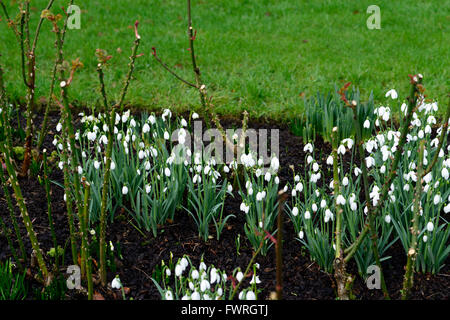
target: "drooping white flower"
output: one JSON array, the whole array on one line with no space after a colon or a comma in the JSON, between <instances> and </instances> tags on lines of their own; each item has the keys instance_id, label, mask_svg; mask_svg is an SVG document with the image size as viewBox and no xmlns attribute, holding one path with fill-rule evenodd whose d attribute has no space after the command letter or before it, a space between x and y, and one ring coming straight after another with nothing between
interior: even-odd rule
<instances>
[{"instance_id":1,"label":"drooping white flower","mask_svg":"<svg viewBox=\"0 0 450 320\"><path fill-rule=\"evenodd\" d=\"M389 97L389 96L393 99L397 99L398 95L397 91L394 89L389 90L386 94L385 97Z\"/></svg>"},{"instance_id":2,"label":"drooping white flower","mask_svg":"<svg viewBox=\"0 0 450 320\"><path fill-rule=\"evenodd\" d=\"M150 131L150 127L146 122L143 127L142 131L144 134L149 132Z\"/></svg>"},{"instance_id":3,"label":"drooping white flower","mask_svg":"<svg viewBox=\"0 0 450 320\"><path fill-rule=\"evenodd\" d=\"M363 125L363 127L368 129L369 127L370 129L370 121L367 119L366 119Z\"/></svg>"},{"instance_id":4,"label":"drooping white flower","mask_svg":"<svg viewBox=\"0 0 450 320\"><path fill-rule=\"evenodd\" d=\"M247 292L246 296L246 300L256 300L256 296L254 292L250 290L250 291Z\"/></svg>"},{"instance_id":5,"label":"drooping white flower","mask_svg":"<svg viewBox=\"0 0 450 320\"><path fill-rule=\"evenodd\" d=\"M200 284L200 288L201 292L205 292L205 291L210 289L210 284L208 280L204 279L203 279Z\"/></svg>"},{"instance_id":6,"label":"drooping white flower","mask_svg":"<svg viewBox=\"0 0 450 320\"><path fill-rule=\"evenodd\" d=\"M303 151L306 152L312 153L313 151L313 147L311 143L309 143L305 145Z\"/></svg>"},{"instance_id":7,"label":"drooping white flower","mask_svg":"<svg viewBox=\"0 0 450 320\"><path fill-rule=\"evenodd\" d=\"M434 205L438 205L441 201L442 199L440 195L441 194L437 194L434 196L433 203L434 201Z\"/></svg>"},{"instance_id":8,"label":"drooping white flower","mask_svg":"<svg viewBox=\"0 0 450 320\"><path fill-rule=\"evenodd\" d=\"M339 205L345 205L346 201L344 197L340 194L337 196L336 203Z\"/></svg>"},{"instance_id":9,"label":"drooping white flower","mask_svg":"<svg viewBox=\"0 0 450 320\"><path fill-rule=\"evenodd\" d=\"M391 222L391 218L390 215L386 215L384 219L386 223L390 224L389 223Z\"/></svg>"},{"instance_id":10,"label":"drooping white flower","mask_svg":"<svg viewBox=\"0 0 450 320\"><path fill-rule=\"evenodd\" d=\"M198 114L194 112L192 115L192 119L194 119L194 120L199 118L199 115Z\"/></svg>"},{"instance_id":11,"label":"drooping white flower","mask_svg":"<svg viewBox=\"0 0 450 320\"><path fill-rule=\"evenodd\" d=\"M112 288L115 289L121 289L122 287L122 286L119 276L116 276L113 280L111 284Z\"/></svg>"},{"instance_id":12,"label":"drooping white flower","mask_svg":"<svg viewBox=\"0 0 450 320\"><path fill-rule=\"evenodd\" d=\"M165 295L165 299L168 300L173 300L173 295L171 291L169 290L167 291L166 291Z\"/></svg>"},{"instance_id":13,"label":"drooping white flower","mask_svg":"<svg viewBox=\"0 0 450 320\"><path fill-rule=\"evenodd\" d=\"M296 207L295 206L292 210L292 212L293 216L297 216L299 212L299 209Z\"/></svg>"},{"instance_id":14,"label":"drooping white flower","mask_svg":"<svg viewBox=\"0 0 450 320\"><path fill-rule=\"evenodd\" d=\"M428 222L426 227L429 232L432 232L434 230L434 226L433 222L429 221L431 222Z\"/></svg>"},{"instance_id":15,"label":"drooping white flower","mask_svg":"<svg viewBox=\"0 0 450 320\"><path fill-rule=\"evenodd\" d=\"M129 191L127 186L123 186L122 190L122 194L125 195L129 192L127 191Z\"/></svg>"},{"instance_id":16,"label":"drooping white flower","mask_svg":"<svg viewBox=\"0 0 450 320\"><path fill-rule=\"evenodd\" d=\"M305 211L304 216L306 220L310 219L311 217L311 215L309 211Z\"/></svg>"},{"instance_id":17,"label":"drooping white flower","mask_svg":"<svg viewBox=\"0 0 450 320\"><path fill-rule=\"evenodd\" d=\"M331 155L329 156L328 156L326 161L327 165L333 165L333 156Z\"/></svg>"},{"instance_id":18,"label":"drooping white flower","mask_svg":"<svg viewBox=\"0 0 450 320\"><path fill-rule=\"evenodd\" d=\"M239 282L241 282L244 276L244 275L240 270L236 275L236 280Z\"/></svg>"},{"instance_id":19,"label":"drooping white flower","mask_svg":"<svg viewBox=\"0 0 450 320\"><path fill-rule=\"evenodd\" d=\"M271 160L270 168L274 171L272 172L277 172L279 168L280 165L279 160L277 157L273 157Z\"/></svg>"},{"instance_id":20,"label":"drooping white flower","mask_svg":"<svg viewBox=\"0 0 450 320\"><path fill-rule=\"evenodd\" d=\"M300 231L298 235L300 239L303 239L304 237L304 232L302 231Z\"/></svg>"},{"instance_id":21,"label":"drooping white flower","mask_svg":"<svg viewBox=\"0 0 450 320\"><path fill-rule=\"evenodd\" d=\"M441 171L441 176L446 180L450 179L449 178L449 172L447 168L445 166Z\"/></svg>"}]
</instances>

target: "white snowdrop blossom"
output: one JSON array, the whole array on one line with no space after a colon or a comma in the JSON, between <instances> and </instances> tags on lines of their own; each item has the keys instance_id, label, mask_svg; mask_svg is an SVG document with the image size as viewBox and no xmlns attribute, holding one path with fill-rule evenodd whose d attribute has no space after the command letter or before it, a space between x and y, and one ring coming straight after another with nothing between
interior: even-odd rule
<instances>
[{"instance_id":1,"label":"white snowdrop blossom","mask_svg":"<svg viewBox=\"0 0 450 320\"><path fill-rule=\"evenodd\" d=\"M313 151L313 147L311 143L309 143L305 145L303 149L304 152L307 152L312 153Z\"/></svg>"},{"instance_id":2,"label":"white snowdrop blossom","mask_svg":"<svg viewBox=\"0 0 450 320\"><path fill-rule=\"evenodd\" d=\"M111 284L112 288L115 289L120 289L122 288L122 284L120 280L119 276L116 276L113 280Z\"/></svg>"},{"instance_id":3,"label":"white snowdrop blossom","mask_svg":"<svg viewBox=\"0 0 450 320\"><path fill-rule=\"evenodd\" d=\"M128 194L128 190L129 191L127 186L123 186L122 190L122 194L124 195Z\"/></svg>"},{"instance_id":4,"label":"white snowdrop blossom","mask_svg":"<svg viewBox=\"0 0 450 320\"><path fill-rule=\"evenodd\" d=\"M432 232L434 230L434 226L433 222L429 221L431 222L428 222L426 227L427 229L427 231Z\"/></svg>"},{"instance_id":5,"label":"white snowdrop blossom","mask_svg":"<svg viewBox=\"0 0 450 320\"><path fill-rule=\"evenodd\" d=\"M393 99L397 99L398 95L397 91L394 89L389 90L386 94L385 97L389 97L389 96Z\"/></svg>"}]
</instances>

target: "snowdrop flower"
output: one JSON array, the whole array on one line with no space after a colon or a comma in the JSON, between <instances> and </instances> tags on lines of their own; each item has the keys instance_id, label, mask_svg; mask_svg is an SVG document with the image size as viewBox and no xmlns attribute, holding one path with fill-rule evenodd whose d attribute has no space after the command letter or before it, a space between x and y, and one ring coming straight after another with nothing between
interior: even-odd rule
<instances>
[{"instance_id":1,"label":"snowdrop flower","mask_svg":"<svg viewBox=\"0 0 450 320\"><path fill-rule=\"evenodd\" d=\"M164 122L166 119L166 117L171 118L172 114L170 110L168 109L164 109L162 116L161 116Z\"/></svg>"},{"instance_id":2,"label":"snowdrop flower","mask_svg":"<svg viewBox=\"0 0 450 320\"><path fill-rule=\"evenodd\" d=\"M97 136L95 132L88 132L87 135L88 140L92 142L95 141L95 140Z\"/></svg>"},{"instance_id":3,"label":"snowdrop flower","mask_svg":"<svg viewBox=\"0 0 450 320\"><path fill-rule=\"evenodd\" d=\"M424 235L423 238L423 242L426 243L428 239L427 235Z\"/></svg>"},{"instance_id":4,"label":"snowdrop flower","mask_svg":"<svg viewBox=\"0 0 450 320\"><path fill-rule=\"evenodd\" d=\"M438 194L437 193L434 197L433 201L434 203L434 205L438 205L441 201L442 199L440 195Z\"/></svg>"},{"instance_id":5,"label":"snowdrop flower","mask_svg":"<svg viewBox=\"0 0 450 320\"><path fill-rule=\"evenodd\" d=\"M241 282L244 276L242 272L240 270L236 275L236 280L239 282Z\"/></svg>"},{"instance_id":6,"label":"snowdrop flower","mask_svg":"<svg viewBox=\"0 0 450 320\"><path fill-rule=\"evenodd\" d=\"M150 127L146 122L143 127L142 131L144 134L149 132L150 131Z\"/></svg>"},{"instance_id":7,"label":"snowdrop flower","mask_svg":"<svg viewBox=\"0 0 450 320\"><path fill-rule=\"evenodd\" d=\"M265 177L264 175L264 180L268 182L271 180L271 173L270 172L266 172Z\"/></svg>"},{"instance_id":8,"label":"snowdrop flower","mask_svg":"<svg viewBox=\"0 0 450 320\"><path fill-rule=\"evenodd\" d=\"M356 211L357 209L357 203L355 202L350 202L350 207L352 211Z\"/></svg>"},{"instance_id":9,"label":"snowdrop flower","mask_svg":"<svg viewBox=\"0 0 450 320\"><path fill-rule=\"evenodd\" d=\"M297 216L299 212L299 209L296 207L295 206L292 210L292 212L293 216Z\"/></svg>"},{"instance_id":10,"label":"snowdrop flower","mask_svg":"<svg viewBox=\"0 0 450 320\"><path fill-rule=\"evenodd\" d=\"M122 116L122 121L123 123L127 122L129 115L129 111L125 112Z\"/></svg>"},{"instance_id":11,"label":"snowdrop flower","mask_svg":"<svg viewBox=\"0 0 450 320\"><path fill-rule=\"evenodd\" d=\"M277 157L273 157L271 160L270 168L274 171L272 172L277 172L279 168L280 165L279 160Z\"/></svg>"},{"instance_id":12,"label":"snowdrop flower","mask_svg":"<svg viewBox=\"0 0 450 320\"><path fill-rule=\"evenodd\" d=\"M297 193L297 190L293 189L292 192L292 197L296 197Z\"/></svg>"},{"instance_id":13,"label":"snowdrop flower","mask_svg":"<svg viewBox=\"0 0 450 320\"><path fill-rule=\"evenodd\" d=\"M210 284L208 280L205 279L201 281L200 288L201 292L205 292L205 291L210 289Z\"/></svg>"},{"instance_id":14,"label":"snowdrop flower","mask_svg":"<svg viewBox=\"0 0 450 320\"><path fill-rule=\"evenodd\" d=\"M303 239L304 237L304 232L302 231L300 231L298 235L300 239Z\"/></svg>"},{"instance_id":15,"label":"snowdrop flower","mask_svg":"<svg viewBox=\"0 0 450 320\"><path fill-rule=\"evenodd\" d=\"M443 210L444 210L444 214L445 212L446 214L450 212L450 203L446 205Z\"/></svg>"},{"instance_id":16,"label":"snowdrop flower","mask_svg":"<svg viewBox=\"0 0 450 320\"><path fill-rule=\"evenodd\" d=\"M311 207L312 207L313 212L317 212L318 208L319 207L315 204L317 203L313 203Z\"/></svg>"},{"instance_id":17,"label":"snowdrop flower","mask_svg":"<svg viewBox=\"0 0 450 320\"><path fill-rule=\"evenodd\" d=\"M312 153L313 151L313 147L311 143L309 143L305 145L303 151L306 152Z\"/></svg>"},{"instance_id":18,"label":"snowdrop flower","mask_svg":"<svg viewBox=\"0 0 450 320\"><path fill-rule=\"evenodd\" d=\"M393 99L397 99L398 95L398 94L395 89L392 89L388 91L385 96L386 97L390 96Z\"/></svg>"},{"instance_id":19,"label":"snowdrop flower","mask_svg":"<svg viewBox=\"0 0 450 320\"><path fill-rule=\"evenodd\" d=\"M333 165L333 156L331 155L329 156L328 157L326 161L326 164L329 165Z\"/></svg>"},{"instance_id":20,"label":"snowdrop flower","mask_svg":"<svg viewBox=\"0 0 450 320\"><path fill-rule=\"evenodd\" d=\"M114 170L116 167L115 163L113 162L115 161L111 161L111 163L110 170Z\"/></svg>"},{"instance_id":21,"label":"snowdrop flower","mask_svg":"<svg viewBox=\"0 0 450 320\"><path fill-rule=\"evenodd\" d=\"M428 222L427 227L426 225L427 231L431 232L435 229L434 228L433 222L429 221L431 222Z\"/></svg>"},{"instance_id":22,"label":"snowdrop flower","mask_svg":"<svg viewBox=\"0 0 450 320\"><path fill-rule=\"evenodd\" d=\"M179 264L177 264L175 268L175 274L178 278L179 277L182 275L183 271L183 266Z\"/></svg>"},{"instance_id":23,"label":"snowdrop flower","mask_svg":"<svg viewBox=\"0 0 450 320\"><path fill-rule=\"evenodd\" d=\"M306 164L309 164L314 161L313 157L310 155L308 155L307 158L306 162L308 163Z\"/></svg>"},{"instance_id":24,"label":"snowdrop flower","mask_svg":"<svg viewBox=\"0 0 450 320\"><path fill-rule=\"evenodd\" d=\"M111 284L112 288L115 289L121 289L122 287L122 286L119 276L116 276L113 280Z\"/></svg>"},{"instance_id":25,"label":"snowdrop flower","mask_svg":"<svg viewBox=\"0 0 450 320\"><path fill-rule=\"evenodd\" d=\"M199 273L195 268L191 273L191 275L192 279L197 280L199 277ZM192 291L192 288L191 289Z\"/></svg>"},{"instance_id":26,"label":"snowdrop flower","mask_svg":"<svg viewBox=\"0 0 450 320\"><path fill-rule=\"evenodd\" d=\"M254 292L252 291L248 291L246 295L246 300L256 300L256 296Z\"/></svg>"},{"instance_id":27,"label":"snowdrop flower","mask_svg":"<svg viewBox=\"0 0 450 320\"><path fill-rule=\"evenodd\" d=\"M171 172L169 168L166 167L164 171L165 175L168 177L172 176L171 175Z\"/></svg>"},{"instance_id":28,"label":"snowdrop flower","mask_svg":"<svg viewBox=\"0 0 450 320\"><path fill-rule=\"evenodd\" d=\"M333 214L330 209L326 209L325 213L324 222L326 223L331 219L332 221L333 217Z\"/></svg>"},{"instance_id":29,"label":"snowdrop flower","mask_svg":"<svg viewBox=\"0 0 450 320\"><path fill-rule=\"evenodd\" d=\"M311 215L309 211L305 211L304 216L306 220L310 219L311 217Z\"/></svg>"},{"instance_id":30,"label":"snowdrop flower","mask_svg":"<svg viewBox=\"0 0 450 320\"><path fill-rule=\"evenodd\" d=\"M192 119L194 119L194 120L199 118L199 116L195 111L192 115Z\"/></svg>"},{"instance_id":31,"label":"snowdrop flower","mask_svg":"<svg viewBox=\"0 0 450 320\"><path fill-rule=\"evenodd\" d=\"M384 219L387 224L389 224L391 222L391 218L390 215L386 215Z\"/></svg>"},{"instance_id":32,"label":"snowdrop flower","mask_svg":"<svg viewBox=\"0 0 450 320\"><path fill-rule=\"evenodd\" d=\"M167 291L166 291L165 295L165 299L168 300L173 300L173 295L171 291L169 290Z\"/></svg>"},{"instance_id":33,"label":"snowdrop flower","mask_svg":"<svg viewBox=\"0 0 450 320\"><path fill-rule=\"evenodd\" d=\"M62 125L59 121L56 127L57 132L60 132L62 128Z\"/></svg>"},{"instance_id":34,"label":"snowdrop flower","mask_svg":"<svg viewBox=\"0 0 450 320\"><path fill-rule=\"evenodd\" d=\"M275 184L278 185L280 181L278 176L276 176L274 180Z\"/></svg>"},{"instance_id":35,"label":"snowdrop flower","mask_svg":"<svg viewBox=\"0 0 450 320\"><path fill-rule=\"evenodd\" d=\"M191 296L191 299L194 300L200 300L200 295L198 291L194 291Z\"/></svg>"},{"instance_id":36,"label":"snowdrop flower","mask_svg":"<svg viewBox=\"0 0 450 320\"><path fill-rule=\"evenodd\" d=\"M303 190L303 184L300 182L298 182L295 187L295 190L299 192L302 192Z\"/></svg>"},{"instance_id":37,"label":"snowdrop flower","mask_svg":"<svg viewBox=\"0 0 450 320\"><path fill-rule=\"evenodd\" d=\"M337 196L336 203L339 205L345 205L346 201L344 197L340 194Z\"/></svg>"},{"instance_id":38,"label":"snowdrop flower","mask_svg":"<svg viewBox=\"0 0 450 320\"><path fill-rule=\"evenodd\" d=\"M342 185L345 186L347 186L349 183L349 179L345 176L342 181Z\"/></svg>"},{"instance_id":39,"label":"snowdrop flower","mask_svg":"<svg viewBox=\"0 0 450 320\"><path fill-rule=\"evenodd\" d=\"M375 160L374 158L369 156L370 157L365 158L366 162L367 169L368 168L369 168L375 165Z\"/></svg>"},{"instance_id":40,"label":"snowdrop flower","mask_svg":"<svg viewBox=\"0 0 450 320\"><path fill-rule=\"evenodd\" d=\"M227 189L230 194L233 190L233 188L231 184L228 184Z\"/></svg>"},{"instance_id":41,"label":"snowdrop flower","mask_svg":"<svg viewBox=\"0 0 450 320\"><path fill-rule=\"evenodd\" d=\"M123 186L122 190L122 194L125 195L128 193L128 187L127 186Z\"/></svg>"},{"instance_id":42,"label":"snowdrop flower","mask_svg":"<svg viewBox=\"0 0 450 320\"><path fill-rule=\"evenodd\" d=\"M379 190L378 186L375 185L373 188L371 193L369 194L371 199L373 200L373 206L376 206L378 202L380 196L379 194Z\"/></svg>"},{"instance_id":43,"label":"snowdrop flower","mask_svg":"<svg viewBox=\"0 0 450 320\"><path fill-rule=\"evenodd\" d=\"M256 196L256 201L261 201L263 200L265 196L265 192L258 192Z\"/></svg>"},{"instance_id":44,"label":"snowdrop flower","mask_svg":"<svg viewBox=\"0 0 450 320\"><path fill-rule=\"evenodd\" d=\"M363 125L363 127L368 129L369 127L370 129L370 121L367 119L366 119Z\"/></svg>"},{"instance_id":45,"label":"snowdrop flower","mask_svg":"<svg viewBox=\"0 0 450 320\"><path fill-rule=\"evenodd\" d=\"M441 176L446 180L450 179L449 178L449 172L447 168L445 166L441 171Z\"/></svg>"},{"instance_id":46,"label":"snowdrop flower","mask_svg":"<svg viewBox=\"0 0 450 320\"><path fill-rule=\"evenodd\" d=\"M346 150L345 146L344 145L340 145L338 148L337 153L343 155L345 154Z\"/></svg>"},{"instance_id":47,"label":"snowdrop flower","mask_svg":"<svg viewBox=\"0 0 450 320\"><path fill-rule=\"evenodd\" d=\"M314 161L313 166L313 171L316 172L319 170L319 166L316 161L315 163Z\"/></svg>"},{"instance_id":48,"label":"snowdrop flower","mask_svg":"<svg viewBox=\"0 0 450 320\"><path fill-rule=\"evenodd\" d=\"M384 174L386 171L386 166L384 165L383 164L380 168L380 173Z\"/></svg>"},{"instance_id":49,"label":"snowdrop flower","mask_svg":"<svg viewBox=\"0 0 450 320\"><path fill-rule=\"evenodd\" d=\"M362 173L362 170L357 167L355 167L354 170L354 175L356 176L360 176L358 175Z\"/></svg>"},{"instance_id":50,"label":"snowdrop flower","mask_svg":"<svg viewBox=\"0 0 450 320\"><path fill-rule=\"evenodd\" d=\"M247 206L243 201L240 206L240 210L246 213L246 215L249 211L249 206Z\"/></svg>"},{"instance_id":51,"label":"snowdrop flower","mask_svg":"<svg viewBox=\"0 0 450 320\"><path fill-rule=\"evenodd\" d=\"M164 133L164 138L165 140L169 140L170 137L168 132L166 130Z\"/></svg>"},{"instance_id":52,"label":"snowdrop flower","mask_svg":"<svg viewBox=\"0 0 450 320\"><path fill-rule=\"evenodd\" d=\"M82 167L80 166L78 166L77 170L79 175L82 175L83 171Z\"/></svg>"}]
</instances>

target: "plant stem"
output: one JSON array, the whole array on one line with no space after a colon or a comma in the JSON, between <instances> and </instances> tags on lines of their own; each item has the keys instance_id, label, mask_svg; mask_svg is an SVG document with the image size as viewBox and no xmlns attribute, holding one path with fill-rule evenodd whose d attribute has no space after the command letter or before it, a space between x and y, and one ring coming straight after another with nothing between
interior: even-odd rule
<instances>
[{"instance_id":1,"label":"plant stem","mask_svg":"<svg viewBox=\"0 0 450 320\"><path fill-rule=\"evenodd\" d=\"M283 238L283 212L285 202L289 196L282 190L278 194L278 201L279 205L278 209L277 226L277 232L276 255L276 283L277 281L276 288L277 300L282 300L283 283L282 270L283 261L282 260Z\"/></svg>"},{"instance_id":2,"label":"plant stem","mask_svg":"<svg viewBox=\"0 0 450 320\"><path fill-rule=\"evenodd\" d=\"M85 266L85 270L88 284L88 299L92 301L93 295L93 285L91 267L91 258L88 249L88 229L89 209L90 201L89 203L90 195L90 184L86 181L84 181L84 186L85 190L84 195L84 206L82 215L80 218L80 222L82 245L82 260L81 265Z\"/></svg>"},{"instance_id":3,"label":"plant stem","mask_svg":"<svg viewBox=\"0 0 450 320\"><path fill-rule=\"evenodd\" d=\"M32 247L37 259L38 264L42 273L43 279L45 284L48 285L49 283L49 274L38 242L37 237L27 210L20 186L18 182L16 172L14 167L11 161L11 156L5 144L0 144L0 148L3 154L8 173L10 177L12 187L14 191L17 204L20 210L24 224L28 234Z\"/></svg>"},{"instance_id":4,"label":"plant stem","mask_svg":"<svg viewBox=\"0 0 450 320\"><path fill-rule=\"evenodd\" d=\"M417 238L420 232L419 229L419 220L420 218L419 213L421 208L422 188L422 181L424 174L423 166L424 146L424 140L420 140L419 155L417 171L417 181L415 191L413 213L412 225L411 232L411 241L407 256L407 261L405 269L405 273L404 277L403 288L401 291L401 299L404 300L408 299L413 283L415 264L416 259L417 255Z\"/></svg>"},{"instance_id":5,"label":"plant stem","mask_svg":"<svg viewBox=\"0 0 450 320\"><path fill-rule=\"evenodd\" d=\"M52 77L50 90L47 103L44 114L44 117L39 136L38 144L37 145L37 149L40 150L41 148L48 130L48 118L51 105L52 105L54 88L55 86L56 76L58 65L62 65L63 61L62 50L65 38L67 27L68 15L65 20L60 40L59 42L58 36L55 41L55 45L57 49L57 53L55 62L52 73ZM69 6L73 4L74 0L71 0ZM56 25L54 31L58 32Z\"/></svg>"},{"instance_id":6,"label":"plant stem","mask_svg":"<svg viewBox=\"0 0 450 320\"><path fill-rule=\"evenodd\" d=\"M356 110L357 105L356 101L352 101L351 107L353 111L353 119L355 131L355 139L356 137L355 145L358 149L359 154L361 161L361 168L363 180L364 194L365 194L366 204L368 210L369 222L369 230L371 233L371 238L372 248L376 263L380 271L380 280L382 289L385 299L390 300L389 294L385 283L384 276L382 269L378 248L378 236L376 228L376 217L372 205L370 201L369 186L368 174L367 169L363 147L362 134L362 130L358 115L357 108ZM346 259L347 264L349 260Z\"/></svg>"},{"instance_id":7,"label":"plant stem","mask_svg":"<svg viewBox=\"0 0 450 320\"><path fill-rule=\"evenodd\" d=\"M100 219L100 238L99 242L100 250L100 276L102 284L105 286L107 282L106 257L106 216L108 193L109 187L112 157L112 150L114 142L113 137L115 118L115 108L119 109L123 111L123 104L134 68L135 61L137 57L137 52L140 42L140 37L138 33L138 20L135 23L135 39L134 44L130 58L129 70L127 76L121 95L119 102L117 105L111 107L109 106L104 83L104 75L102 67L102 63L98 63L97 71L99 75L99 78L105 111L109 127L108 134L108 140L105 158L106 156L105 171L103 181L101 206Z\"/></svg>"},{"instance_id":8,"label":"plant stem","mask_svg":"<svg viewBox=\"0 0 450 320\"><path fill-rule=\"evenodd\" d=\"M46 150L44 150L43 155L43 165L44 173L43 180L45 188L47 200L48 217L50 229L52 237L53 242L53 246L55 250L55 268L58 273L59 270L59 255L57 239L55 229L54 223L52 215L51 204L51 194L50 181L48 175L48 169L47 154Z\"/></svg>"}]
</instances>

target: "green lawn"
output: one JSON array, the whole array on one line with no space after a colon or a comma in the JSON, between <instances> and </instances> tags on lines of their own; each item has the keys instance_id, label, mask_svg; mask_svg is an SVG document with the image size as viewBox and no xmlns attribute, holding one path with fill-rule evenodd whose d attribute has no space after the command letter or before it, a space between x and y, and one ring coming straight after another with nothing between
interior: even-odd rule
<instances>
[{"instance_id":1,"label":"green lawn","mask_svg":"<svg viewBox=\"0 0 450 320\"><path fill-rule=\"evenodd\" d=\"M422 72L429 97L446 104L446 95L449 90L450 24L450 2L437 0L421 1L396 0L362 1L228 0L193 1L193 24L197 31L196 51L205 82L213 96L218 113L236 114L246 108L253 117L286 118L303 110L303 94L310 96L319 91L325 93L348 81L358 86L365 98L373 90L376 101L384 103L386 89L395 88L403 98L408 92L408 74ZM127 99L130 104L155 109L170 107L175 110L200 109L197 91L188 88L170 75L158 65L151 55L151 48L156 47L160 57L187 79L193 79L186 33L186 5L184 0L124 0L96 1L77 1L82 10L81 29L68 31L65 49L66 60L79 57L85 66L77 75L71 91L71 98L87 106L99 105L95 49L102 48L114 56L107 79L110 95L118 96L127 68L128 58L134 37L131 26L137 18L140 22L141 50L146 55L138 59L135 75ZM6 68L7 90L14 97L23 97L25 90L20 76L19 61L19 48L12 33L2 20L0 27L0 61ZM47 95L54 58L54 36L50 31L50 24L45 22L37 54L38 74L37 99ZM381 30L370 30L366 27L367 7L376 3L381 9ZM33 29L40 11L48 0L33 0ZM13 4L18 1L5 0L11 15L15 16L17 12ZM69 1L56 0L55 12Z\"/></svg>"}]
</instances>

